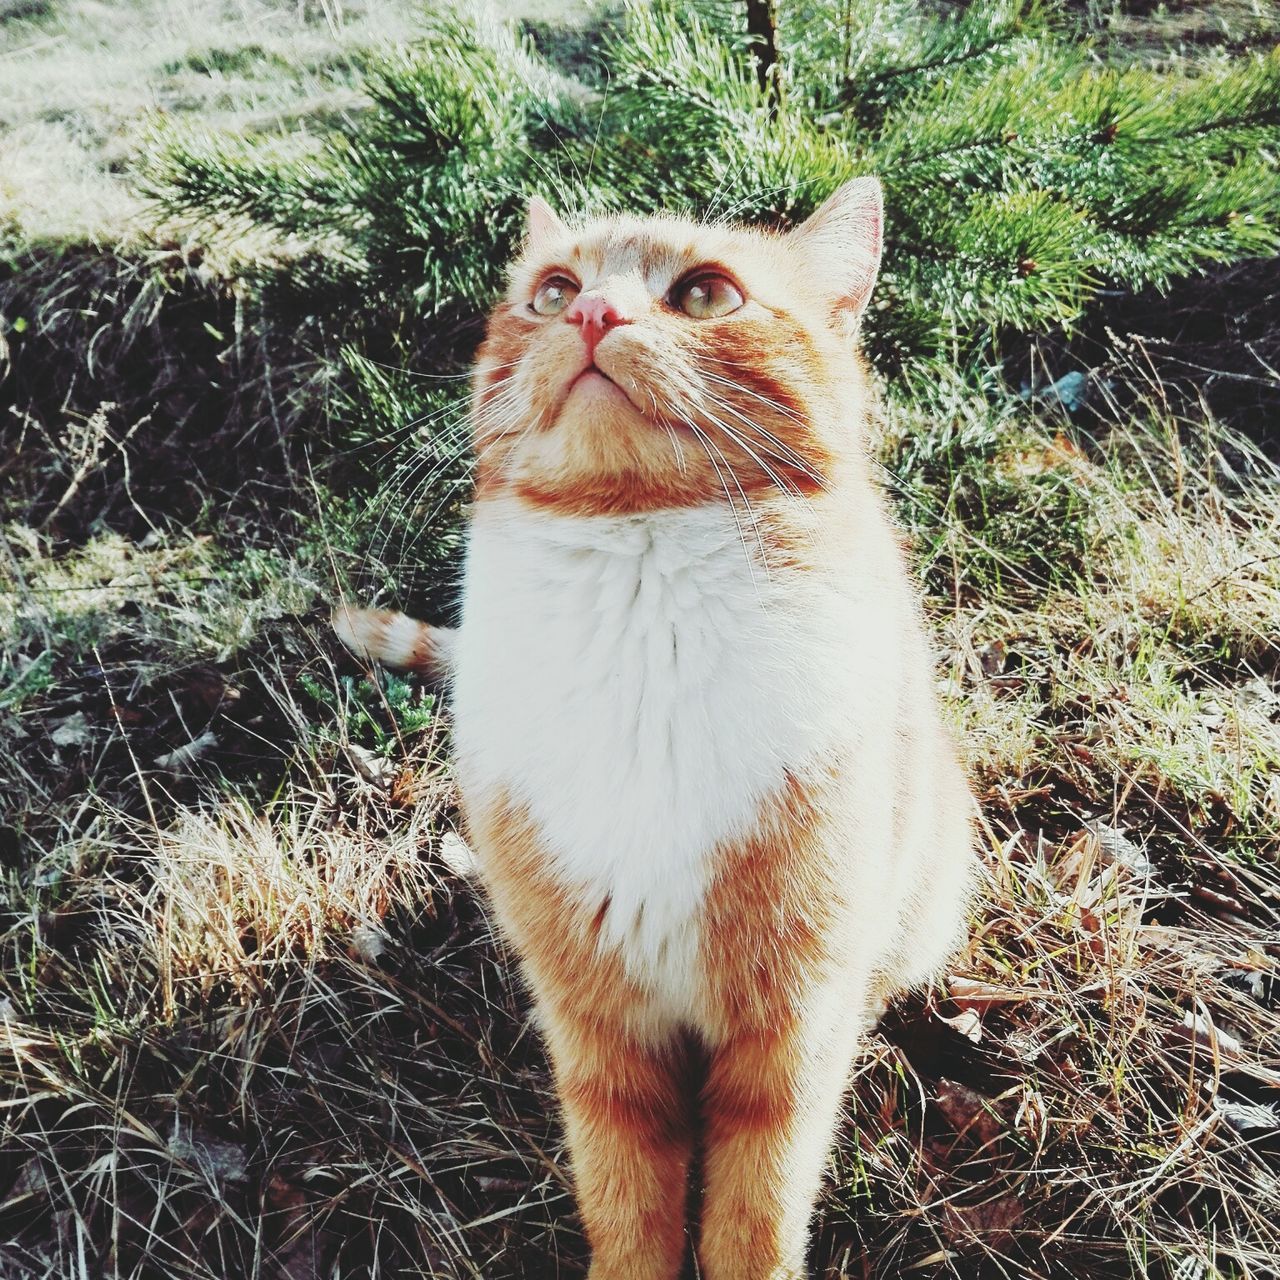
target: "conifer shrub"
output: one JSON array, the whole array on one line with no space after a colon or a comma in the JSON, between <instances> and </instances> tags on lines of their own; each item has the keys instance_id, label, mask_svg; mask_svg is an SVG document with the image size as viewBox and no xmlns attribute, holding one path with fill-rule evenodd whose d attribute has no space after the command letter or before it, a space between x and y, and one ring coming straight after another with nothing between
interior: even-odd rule
<instances>
[{"instance_id":1,"label":"conifer shrub","mask_svg":"<svg viewBox=\"0 0 1280 1280\"><path fill-rule=\"evenodd\" d=\"M921 359L990 360L1006 331L1034 332L1075 322L1100 289L1163 287L1207 265L1265 255L1275 249L1280 221L1280 53L1242 55L1179 69L1101 65L1063 15L1031 4L983 0L950 17L908 3L782 4L776 64L765 75L738 5L633 2L602 48L599 92L565 78L526 40L500 24L439 15L421 42L374 63L364 81L371 107L303 151L266 140L170 135L155 156L152 190L169 209L196 218L208 234L249 223L324 246L285 267L289 285L316 293L339 287L362 300L351 326L410 343L428 320L439 354L468 355L519 233L523 202L535 190L566 211L675 208L706 218L737 218L783 226L804 218L837 184L858 173L877 173L887 186L887 259L868 344L882 369Z\"/></svg>"},{"instance_id":2,"label":"conifer shrub","mask_svg":"<svg viewBox=\"0 0 1280 1280\"><path fill-rule=\"evenodd\" d=\"M901 2L783 3L767 50L738 4L632 0L603 36L594 76L567 77L528 39L497 20L436 13L421 41L371 62L364 81L369 108L306 144L175 131L159 136L150 167L151 191L167 212L193 220L202 237L268 232L296 247L252 282L262 315L308 313L316 358L334 365L340 394L332 400L349 469L341 485L373 494L370 525L351 531L381 577L450 554L458 484L465 484L460 378L520 234L526 197L537 191L566 213L669 209L784 227L801 220L839 184L857 173L878 173L887 188L886 262L864 336L873 361L893 385L931 386L928 367L946 366L979 380L1025 337L1076 325L1099 293L1165 287L1205 267L1271 253L1280 231L1280 51L1207 60L1193 69L1103 64L1065 11L1014 0L984 0L951 13ZM1080 523L1070 514L1036 525L1078 541ZM1049 499L1073 505L1065 487L1046 482ZM980 507L992 494L989 474L975 497Z\"/></svg>"}]
</instances>

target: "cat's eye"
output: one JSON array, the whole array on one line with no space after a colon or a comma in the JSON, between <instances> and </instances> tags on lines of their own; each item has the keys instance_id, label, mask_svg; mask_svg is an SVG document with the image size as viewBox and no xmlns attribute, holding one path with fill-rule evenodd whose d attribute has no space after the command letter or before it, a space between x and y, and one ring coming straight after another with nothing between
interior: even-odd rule
<instances>
[{"instance_id":1,"label":"cat's eye","mask_svg":"<svg viewBox=\"0 0 1280 1280\"><path fill-rule=\"evenodd\" d=\"M674 294L674 304L688 316L697 319L713 319L729 314L741 307L745 300L742 293L732 281L723 275L711 273L696 276L680 284Z\"/></svg>"},{"instance_id":2,"label":"cat's eye","mask_svg":"<svg viewBox=\"0 0 1280 1280\"><path fill-rule=\"evenodd\" d=\"M564 311L573 301L579 291L578 285L566 276L551 276L539 286L532 300L531 307L535 313L545 316L554 316Z\"/></svg>"}]
</instances>

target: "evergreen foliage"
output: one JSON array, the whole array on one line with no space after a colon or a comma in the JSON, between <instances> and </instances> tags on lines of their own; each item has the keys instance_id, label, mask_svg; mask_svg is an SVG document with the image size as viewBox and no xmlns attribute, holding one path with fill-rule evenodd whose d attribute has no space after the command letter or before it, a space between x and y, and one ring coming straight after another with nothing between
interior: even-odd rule
<instances>
[{"instance_id":1,"label":"evergreen foliage","mask_svg":"<svg viewBox=\"0 0 1280 1280\"><path fill-rule=\"evenodd\" d=\"M841 181L858 173L878 173L888 189L888 258L869 342L884 368L921 357L989 355L1002 332L1071 324L1101 287L1162 286L1207 264L1272 252L1280 225L1280 52L1224 60L1197 73L1099 65L1062 16L1018 0L982 0L951 17L895 0L782 4L777 75L760 84L740 5L636 1L602 54L606 75L599 94L568 81L502 24L437 15L422 43L382 60L366 79L372 109L302 154L284 154L272 140L170 138L154 173L155 192L169 207L209 222L229 215L322 242L324 255L306 259L316 283L358 287L365 320L402 327L401 313L465 321L490 303L517 235L524 196L538 190L564 210L684 208L700 216L786 223L802 218ZM456 353L465 356L476 332L468 326Z\"/></svg>"},{"instance_id":2,"label":"evergreen foliage","mask_svg":"<svg viewBox=\"0 0 1280 1280\"><path fill-rule=\"evenodd\" d=\"M865 335L876 366L917 393L931 381L911 374L944 362L983 384L1014 336L1073 326L1101 289L1163 288L1207 265L1267 255L1280 243L1280 54L1220 56L1175 69L1103 63L1065 10L1022 0L979 0L952 13L899 0L788 1L778 6L777 63L762 75L743 3L629 0L622 22L603 39L594 84L564 74L501 21L436 13L420 42L374 62L365 79L369 107L326 136L309 140L163 135L150 170L153 195L210 237L250 225L303 245L257 283L264 307L287 292L290 317L310 311L316 349L340 364L343 392L331 400L347 440L362 446L375 520L360 542L379 581L395 580L398 561L385 529L412 530L415 563L449 557L465 472L461 450L463 371L521 232L526 197L537 191L563 211L679 209L703 218L794 225L848 177L873 172L886 184L887 256ZM401 503L392 518L377 503Z\"/></svg>"}]
</instances>

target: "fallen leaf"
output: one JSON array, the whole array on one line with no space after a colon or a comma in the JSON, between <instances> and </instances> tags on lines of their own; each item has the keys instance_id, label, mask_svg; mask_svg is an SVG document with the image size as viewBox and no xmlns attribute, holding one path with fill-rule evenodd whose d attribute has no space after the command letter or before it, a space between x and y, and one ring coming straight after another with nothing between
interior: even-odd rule
<instances>
[{"instance_id":1,"label":"fallen leaf","mask_svg":"<svg viewBox=\"0 0 1280 1280\"><path fill-rule=\"evenodd\" d=\"M155 758L154 763L157 767L176 772L197 761L219 742L216 735L209 730L187 744Z\"/></svg>"},{"instance_id":2,"label":"fallen leaf","mask_svg":"<svg viewBox=\"0 0 1280 1280\"><path fill-rule=\"evenodd\" d=\"M174 1158L204 1172L216 1183L242 1183L248 1179L248 1162L246 1150L242 1145L216 1137L202 1130L194 1130L189 1136L179 1133L169 1140L169 1151Z\"/></svg>"},{"instance_id":3,"label":"fallen leaf","mask_svg":"<svg viewBox=\"0 0 1280 1280\"><path fill-rule=\"evenodd\" d=\"M1020 1221L1023 1215L1023 1207L1019 1196L1013 1191L972 1206L960 1206L950 1203L944 1204L944 1216L952 1239L979 1239L987 1250L1000 1250L1008 1244L1012 1236L1012 1230Z\"/></svg>"},{"instance_id":4,"label":"fallen leaf","mask_svg":"<svg viewBox=\"0 0 1280 1280\"><path fill-rule=\"evenodd\" d=\"M939 1014L934 1014L937 1018L972 1043L980 1043L982 1036L982 1024L981 1019L977 1012L972 1009L967 1009L952 1018Z\"/></svg>"},{"instance_id":5,"label":"fallen leaf","mask_svg":"<svg viewBox=\"0 0 1280 1280\"><path fill-rule=\"evenodd\" d=\"M965 1085L943 1078L938 1083L935 1098L937 1108L958 1137L971 1136L984 1146L998 1139L1005 1131L1006 1126L996 1111L992 1100Z\"/></svg>"},{"instance_id":6,"label":"fallen leaf","mask_svg":"<svg viewBox=\"0 0 1280 1280\"><path fill-rule=\"evenodd\" d=\"M396 772L396 765L390 760L354 743L349 743L346 748L347 753L359 776L370 784L384 790L390 787Z\"/></svg>"},{"instance_id":7,"label":"fallen leaf","mask_svg":"<svg viewBox=\"0 0 1280 1280\"><path fill-rule=\"evenodd\" d=\"M419 786L417 771L407 766L397 771L391 783L389 798L392 804L404 808L414 808L421 801L423 788Z\"/></svg>"},{"instance_id":8,"label":"fallen leaf","mask_svg":"<svg viewBox=\"0 0 1280 1280\"><path fill-rule=\"evenodd\" d=\"M1137 878L1145 879L1153 873L1153 865L1144 850L1130 838L1123 829L1096 819L1085 824L1085 828L1096 840L1099 861L1102 866L1119 865Z\"/></svg>"},{"instance_id":9,"label":"fallen leaf","mask_svg":"<svg viewBox=\"0 0 1280 1280\"><path fill-rule=\"evenodd\" d=\"M385 932L376 924L362 923L354 927L351 934L351 947L355 954L367 964L375 964L386 951L387 939Z\"/></svg>"},{"instance_id":10,"label":"fallen leaf","mask_svg":"<svg viewBox=\"0 0 1280 1280\"><path fill-rule=\"evenodd\" d=\"M952 975L947 978L947 986L950 997L960 1008L981 1011L994 1005L1020 1003L1032 998L1034 993L1001 987L968 978Z\"/></svg>"},{"instance_id":11,"label":"fallen leaf","mask_svg":"<svg viewBox=\"0 0 1280 1280\"><path fill-rule=\"evenodd\" d=\"M184 690L192 700L210 714L238 701L242 691L228 683L224 674L211 668L194 668L185 673Z\"/></svg>"},{"instance_id":12,"label":"fallen leaf","mask_svg":"<svg viewBox=\"0 0 1280 1280\"><path fill-rule=\"evenodd\" d=\"M1181 1025L1173 1029L1178 1034L1190 1040L1199 1047L1211 1052L1215 1052L1230 1058L1240 1058L1243 1052L1241 1042L1216 1025L1205 1015L1188 1010L1184 1013Z\"/></svg>"},{"instance_id":13,"label":"fallen leaf","mask_svg":"<svg viewBox=\"0 0 1280 1280\"><path fill-rule=\"evenodd\" d=\"M92 741L93 733L83 712L76 712L60 721L50 734L50 738L55 746L66 748L84 746Z\"/></svg>"},{"instance_id":14,"label":"fallen leaf","mask_svg":"<svg viewBox=\"0 0 1280 1280\"><path fill-rule=\"evenodd\" d=\"M446 868L452 873L462 879L471 879L477 874L478 868L477 862L471 849L456 832L448 831L440 838L439 855Z\"/></svg>"},{"instance_id":15,"label":"fallen leaf","mask_svg":"<svg viewBox=\"0 0 1280 1280\"><path fill-rule=\"evenodd\" d=\"M1007 661L1007 647L1002 640L998 639L975 646L974 654L978 661L982 675L987 678L992 678L1004 672Z\"/></svg>"},{"instance_id":16,"label":"fallen leaf","mask_svg":"<svg viewBox=\"0 0 1280 1280\"><path fill-rule=\"evenodd\" d=\"M340 1244L337 1234L324 1230L317 1221L317 1212L300 1185L277 1174L271 1178L266 1188L266 1200L272 1216L272 1233L277 1241L277 1275L280 1280L319 1280L329 1274L330 1266Z\"/></svg>"},{"instance_id":17,"label":"fallen leaf","mask_svg":"<svg viewBox=\"0 0 1280 1280\"><path fill-rule=\"evenodd\" d=\"M1214 1106L1230 1126L1240 1132L1280 1130L1280 1109L1274 1105L1241 1103L1224 1100L1220 1097L1215 1097Z\"/></svg>"},{"instance_id":18,"label":"fallen leaf","mask_svg":"<svg viewBox=\"0 0 1280 1280\"><path fill-rule=\"evenodd\" d=\"M1014 1129L1038 1145L1043 1144L1048 1134L1048 1114L1043 1097L1038 1090L1027 1087L1021 1101L1013 1122Z\"/></svg>"}]
</instances>

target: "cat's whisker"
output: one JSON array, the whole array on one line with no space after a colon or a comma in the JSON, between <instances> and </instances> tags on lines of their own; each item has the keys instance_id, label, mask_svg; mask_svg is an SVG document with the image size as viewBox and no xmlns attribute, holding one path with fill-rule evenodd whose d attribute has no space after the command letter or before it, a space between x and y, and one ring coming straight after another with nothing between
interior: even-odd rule
<instances>
[{"instance_id":1,"label":"cat's whisker","mask_svg":"<svg viewBox=\"0 0 1280 1280\"><path fill-rule=\"evenodd\" d=\"M400 464L393 476L390 486L381 493L375 504L383 508L385 513L409 483L409 478L419 472L424 464L431 465L433 459L442 459L446 465L466 446L469 434L466 429L466 405L453 405L452 410L459 416L452 422L447 423L432 433L427 442L428 446L416 451L409 461ZM451 447L447 450L439 448L442 441L447 442ZM457 433L455 440L449 440L450 433Z\"/></svg>"},{"instance_id":2,"label":"cat's whisker","mask_svg":"<svg viewBox=\"0 0 1280 1280\"><path fill-rule=\"evenodd\" d=\"M759 436L781 460L787 461L791 465L804 472L817 483L821 484L825 478L813 468L812 464L792 446L722 397L715 397L715 402L721 405Z\"/></svg>"},{"instance_id":3,"label":"cat's whisker","mask_svg":"<svg viewBox=\"0 0 1280 1280\"><path fill-rule=\"evenodd\" d=\"M428 426L453 413L459 413L459 420L465 419L469 410L469 400L462 399L450 401L415 417L407 419L399 425L389 438L393 442L417 429ZM415 377L443 381L470 379L474 376L471 372L453 375L418 374L404 366L396 366L383 362L369 361L378 367ZM516 367L521 361L518 359L491 366L493 373ZM371 441L369 445L383 442Z\"/></svg>"},{"instance_id":4,"label":"cat's whisker","mask_svg":"<svg viewBox=\"0 0 1280 1280\"><path fill-rule=\"evenodd\" d=\"M781 475L768 465L741 433L717 416L706 407L705 399L700 409L719 429L753 459L763 472L779 489L807 502L806 496L795 482ZM738 417L749 427L757 426L724 400L708 396L711 404L718 410L724 410ZM777 454L765 449L777 461L786 465L796 465L784 455Z\"/></svg>"},{"instance_id":5,"label":"cat's whisker","mask_svg":"<svg viewBox=\"0 0 1280 1280\"><path fill-rule=\"evenodd\" d=\"M407 563L406 545L410 537L419 540L425 531L431 529L436 518L450 502L455 501L469 486L469 470L448 484L430 513L409 522L407 515L421 500L426 493L434 491L439 486L439 479L422 478L405 498L401 511L394 525L388 528L386 536L376 550L382 559L393 542L393 529L397 527L401 530L398 548L399 564Z\"/></svg>"},{"instance_id":6,"label":"cat's whisker","mask_svg":"<svg viewBox=\"0 0 1280 1280\"><path fill-rule=\"evenodd\" d=\"M501 444L509 440L515 434L515 439L509 449L509 456L514 457L523 439L536 425L536 419L528 419L518 433L513 429L502 432L479 449L469 468L470 474L474 475L476 468ZM423 523L429 526L446 506L452 501L455 495L450 492L428 514Z\"/></svg>"},{"instance_id":7,"label":"cat's whisker","mask_svg":"<svg viewBox=\"0 0 1280 1280\"><path fill-rule=\"evenodd\" d=\"M762 437L772 447L767 451L779 461L795 467L824 489L828 487L828 479L797 451L748 415L722 398L716 397L714 401L741 421L744 425ZM732 381L704 372L704 376L731 389L741 390L782 413L781 407Z\"/></svg>"},{"instance_id":8,"label":"cat's whisker","mask_svg":"<svg viewBox=\"0 0 1280 1280\"><path fill-rule=\"evenodd\" d=\"M410 536L418 536L421 532L420 525L408 520L408 515L424 491L435 482L430 476L414 476L411 483L406 477L394 504L389 504L383 511L370 537L370 554L381 560L398 535L402 552L405 540Z\"/></svg>"},{"instance_id":9,"label":"cat's whisker","mask_svg":"<svg viewBox=\"0 0 1280 1280\"><path fill-rule=\"evenodd\" d=\"M558 144L560 153L567 157L573 169L576 190L580 191L588 189L588 184L579 168L573 152L552 124L546 113L535 97L530 99L535 111L548 131ZM570 202L563 202L566 208ZM559 165L557 159L557 170L559 173Z\"/></svg>"},{"instance_id":10,"label":"cat's whisker","mask_svg":"<svg viewBox=\"0 0 1280 1280\"><path fill-rule=\"evenodd\" d=\"M508 402L498 403L496 408L501 411L501 416L494 414L496 421L493 429L485 432L483 437L478 443L470 432L461 441L461 446L450 461L455 461L471 448L476 449L471 464L472 471L500 445L510 440L512 436L522 436L531 424L527 419L527 409L514 394Z\"/></svg>"},{"instance_id":11,"label":"cat's whisker","mask_svg":"<svg viewBox=\"0 0 1280 1280\"><path fill-rule=\"evenodd\" d=\"M663 422L663 427L671 441L679 470L682 476L687 474L687 462L677 434L673 427Z\"/></svg>"},{"instance_id":12,"label":"cat's whisker","mask_svg":"<svg viewBox=\"0 0 1280 1280\"><path fill-rule=\"evenodd\" d=\"M609 93L611 86L611 76L607 64L604 69L606 78L597 125L588 162L585 187L589 189L603 123L607 110Z\"/></svg>"},{"instance_id":13,"label":"cat's whisker","mask_svg":"<svg viewBox=\"0 0 1280 1280\"><path fill-rule=\"evenodd\" d=\"M378 496L373 505L375 511L380 512L378 522L373 531L374 540L381 535L383 525L400 514L401 500L424 472L432 470L436 466L437 456L430 452L423 451L416 454L408 461L399 466L391 481Z\"/></svg>"},{"instance_id":14,"label":"cat's whisker","mask_svg":"<svg viewBox=\"0 0 1280 1280\"><path fill-rule=\"evenodd\" d=\"M722 175L712 199L706 211L702 216L702 221L714 225L714 215L716 207L727 191L732 189L740 176L752 159L749 151L732 170L726 169Z\"/></svg>"},{"instance_id":15,"label":"cat's whisker","mask_svg":"<svg viewBox=\"0 0 1280 1280\"><path fill-rule=\"evenodd\" d=\"M771 481L787 498L798 502L806 507L812 507L812 500L795 483L778 474L754 453L750 445L740 434L726 424L713 418L717 426L736 444L753 458ZM822 523L795 524L792 531L802 534L813 547L820 548L828 544Z\"/></svg>"},{"instance_id":16,"label":"cat's whisker","mask_svg":"<svg viewBox=\"0 0 1280 1280\"><path fill-rule=\"evenodd\" d=\"M762 187L749 192L724 209L718 220L723 223L731 223L742 210L749 207L762 197L798 191L803 187L812 185L820 179L806 179L771 187Z\"/></svg>"},{"instance_id":17,"label":"cat's whisker","mask_svg":"<svg viewBox=\"0 0 1280 1280\"><path fill-rule=\"evenodd\" d=\"M748 565L749 575L757 592L760 587L756 579L754 561L736 502L725 479L725 470L731 476L740 495L759 544L761 555L761 565L767 579L770 575L768 557L756 514L747 496L727 459L712 439L686 414L684 420L700 444L716 474L730 507ZM678 413L674 406L669 406L673 411Z\"/></svg>"},{"instance_id":18,"label":"cat's whisker","mask_svg":"<svg viewBox=\"0 0 1280 1280\"><path fill-rule=\"evenodd\" d=\"M746 438L738 431L713 413L707 406L708 401L718 410L724 410L741 420L746 426L767 435L757 424L726 401L703 389L698 394L700 411L719 429L751 458L773 484L786 493L808 503L807 497L796 482L779 474L773 467L769 466ZM767 448L763 450L781 464L793 466L820 482L821 479L801 457L788 447L782 446L785 452L779 454Z\"/></svg>"},{"instance_id":19,"label":"cat's whisker","mask_svg":"<svg viewBox=\"0 0 1280 1280\"><path fill-rule=\"evenodd\" d=\"M474 433L477 440L486 444L516 433L523 425L530 409L523 392L509 383L475 416Z\"/></svg>"},{"instance_id":20,"label":"cat's whisker","mask_svg":"<svg viewBox=\"0 0 1280 1280\"><path fill-rule=\"evenodd\" d=\"M403 526L402 541L409 536L409 523L406 518L408 512L417 504L422 494L435 486L441 476L457 464L470 448L470 431L460 431L450 449L435 451L425 451L403 466L390 491L379 503L383 509L371 536L371 547L380 558L391 543L396 526ZM454 496L456 485L450 487L443 500L432 513L431 520ZM421 523L414 523L412 527L415 534L421 531ZM463 424L453 423L452 428Z\"/></svg>"},{"instance_id":21,"label":"cat's whisker","mask_svg":"<svg viewBox=\"0 0 1280 1280\"><path fill-rule=\"evenodd\" d=\"M775 486L789 498L798 501L806 507L812 507L812 499L791 480L778 474L754 452L750 444L733 428L708 413L707 415L731 440L752 457ZM827 540L821 523L796 525L796 531L804 534L810 544L818 548L826 545ZM726 404L722 406L733 411L733 407ZM825 487L825 483L818 477L818 481Z\"/></svg>"},{"instance_id":22,"label":"cat's whisker","mask_svg":"<svg viewBox=\"0 0 1280 1280\"><path fill-rule=\"evenodd\" d=\"M526 147L518 146L514 148L526 159L534 164L547 180L554 192L557 204L563 209L572 209L575 203L558 167L553 173L538 154ZM560 137L551 130L558 142ZM581 189L583 185L580 181L576 188Z\"/></svg>"},{"instance_id":23,"label":"cat's whisker","mask_svg":"<svg viewBox=\"0 0 1280 1280\"><path fill-rule=\"evenodd\" d=\"M792 486L769 467L764 461L751 447L749 442L738 432L718 416L716 410L731 407L720 404L712 398L708 404L708 398L699 395L698 412L733 443L750 456L766 477L780 489L789 490Z\"/></svg>"},{"instance_id":24,"label":"cat's whisker","mask_svg":"<svg viewBox=\"0 0 1280 1280\"><path fill-rule=\"evenodd\" d=\"M694 360L703 375L712 380L750 396L775 412L800 426L808 426L803 416L754 390L750 387L716 372L714 367L719 366L726 368L752 368L750 364L728 361L718 356L713 362L695 355Z\"/></svg>"},{"instance_id":25,"label":"cat's whisker","mask_svg":"<svg viewBox=\"0 0 1280 1280\"><path fill-rule=\"evenodd\" d=\"M392 447L402 444L416 433L421 434L423 428L432 427L436 421L456 412L464 419L468 408L466 400L453 400L448 403L413 417L405 419L387 433L345 447L340 450L341 456L353 457L367 450Z\"/></svg>"},{"instance_id":26,"label":"cat's whisker","mask_svg":"<svg viewBox=\"0 0 1280 1280\"><path fill-rule=\"evenodd\" d=\"M434 374L418 371L407 365L399 365L363 356L363 362L380 369L404 375L413 379L446 382L462 382L471 380L475 374L472 370L449 374ZM510 367L520 362L516 360L503 365L490 366L494 370Z\"/></svg>"},{"instance_id":27,"label":"cat's whisker","mask_svg":"<svg viewBox=\"0 0 1280 1280\"><path fill-rule=\"evenodd\" d=\"M808 501L806 496L795 483L780 475L761 458L751 446L748 440L732 427L708 412L706 416L711 420L718 430L722 431L729 440L750 456L765 476L782 492L801 501Z\"/></svg>"}]
</instances>

